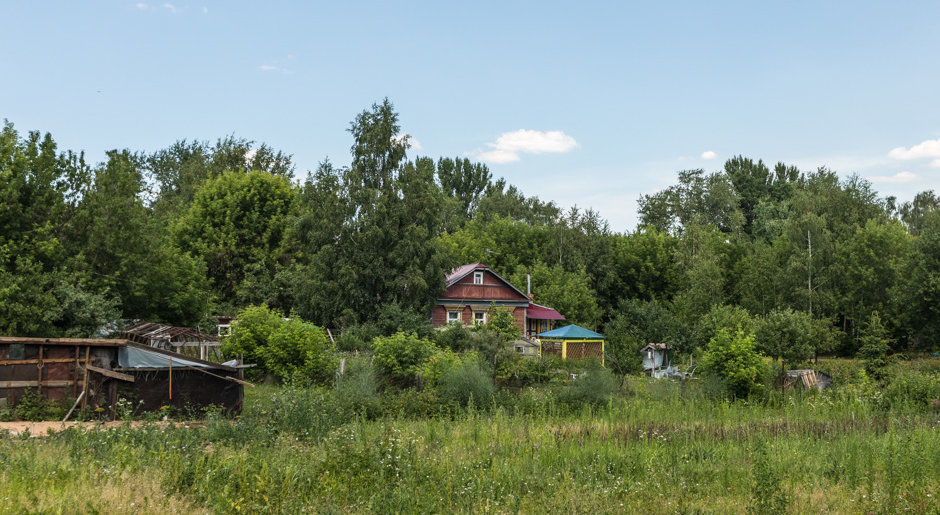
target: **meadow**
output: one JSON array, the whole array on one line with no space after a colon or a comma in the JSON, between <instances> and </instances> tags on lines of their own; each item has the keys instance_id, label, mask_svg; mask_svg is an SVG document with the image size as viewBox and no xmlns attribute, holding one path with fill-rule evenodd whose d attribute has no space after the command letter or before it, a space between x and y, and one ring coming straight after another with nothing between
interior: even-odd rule
<instances>
[{"instance_id":1,"label":"meadow","mask_svg":"<svg viewBox=\"0 0 940 515\"><path fill-rule=\"evenodd\" d=\"M378 394L353 381L332 389L264 386L248 390L246 411L234 421L209 413L204 423L188 426L153 423L134 428L127 424L115 429L70 430L41 437L0 435L0 512L83 513L245 512L254 513L422 512L577 513L933 513L940 511L940 411L932 400L916 398L926 384L928 398L937 387L935 371L917 371L885 388L859 380L818 393L794 390L783 396L771 392L759 399L733 400L711 394L705 381L680 382L632 377L609 396L591 396L604 385L555 384L499 390L483 404L445 402L439 391L406 389ZM846 364L832 363L836 375Z\"/></svg>"}]
</instances>

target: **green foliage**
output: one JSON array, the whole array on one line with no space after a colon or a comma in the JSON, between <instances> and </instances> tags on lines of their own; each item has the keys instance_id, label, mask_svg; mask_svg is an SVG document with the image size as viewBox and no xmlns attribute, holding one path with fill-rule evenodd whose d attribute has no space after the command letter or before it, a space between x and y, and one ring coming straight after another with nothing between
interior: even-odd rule
<instances>
[{"instance_id":1,"label":"green foliage","mask_svg":"<svg viewBox=\"0 0 940 515\"><path fill-rule=\"evenodd\" d=\"M805 360L811 356L813 351L812 341L814 335L812 319L804 312L793 311L789 310L775 310L759 320L756 325L755 337L758 349L761 353L787 363L797 363Z\"/></svg>"},{"instance_id":2,"label":"green foliage","mask_svg":"<svg viewBox=\"0 0 940 515\"><path fill-rule=\"evenodd\" d=\"M762 440L758 440L752 452L753 468L753 480L751 500L746 513L755 515L785 515L788 502L786 494L781 487L781 476L768 456L767 444Z\"/></svg>"},{"instance_id":3,"label":"green foliage","mask_svg":"<svg viewBox=\"0 0 940 515\"><path fill-rule=\"evenodd\" d=\"M704 370L727 382L730 392L737 397L744 398L760 386L759 380L763 368L763 360L755 348L754 338L741 330L734 331L722 329L709 342L704 354L702 364Z\"/></svg>"},{"instance_id":4,"label":"green foliage","mask_svg":"<svg viewBox=\"0 0 940 515\"><path fill-rule=\"evenodd\" d=\"M461 407L465 407L472 403L474 406L485 407L489 405L493 396L494 390L491 373L483 368L477 359L463 359L443 373L437 384L437 393L442 402L454 404Z\"/></svg>"},{"instance_id":5,"label":"green foliage","mask_svg":"<svg viewBox=\"0 0 940 515\"><path fill-rule=\"evenodd\" d=\"M747 335L753 335L758 325L748 312L739 306L727 305L720 305L714 307L699 320L696 326L697 340L698 345L704 347L723 330L734 332L740 331Z\"/></svg>"},{"instance_id":6,"label":"green foliage","mask_svg":"<svg viewBox=\"0 0 940 515\"><path fill-rule=\"evenodd\" d=\"M324 330L296 318L285 320L281 314L264 306L251 306L240 312L231 336L224 340L222 348L224 354L231 356L242 354L246 361L259 363L263 371L271 374L280 379L300 386L312 384L330 384L337 364L329 339Z\"/></svg>"},{"instance_id":7,"label":"green foliage","mask_svg":"<svg viewBox=\"0 0 940 515\"><path fill-rule=\"evenodd\" d=\"M272 281L277 263L289 252L288 219L295 214L296 196L287 178L261 171L254 171L246 173L227 172L207 182L198 190L187 212L180 218L175 227L175 233L178 244L204 260L207 266L207 274L221 302L234 306L244 305L259 299L243 298L246 290L238 288L246 278L246 272L252 264L265 272L263 276Z\"/></svg>"},{"instance_id":8,"label":"green foliage","mask_svg":"<svg viewBox=\"0 0 940 515\"><path fill-rule=\"evenodd\" d=\"M908 280L905 284L905 291L903 295L908 331L912 332L912 343L918 348L925 350L935 350L940 348L940 210L932 210L924 218L920 237L914 241L907 271Z\"/></svg>"},{"instance_id":9,"label":"green foliage","mask_svg":"<svg viewBox=\"0 0 940 515\"><path fill-rule=\"evenodd\" d=\"M565 388L560 395L560 400L572 406L581 406L586 405L601 406L607 403L617 389L617 382L613 375L606 369L597 367L589 370L580 375Z\"/></svg>"},{"instance_id":10,"label":"green foliage","mask_svg":"<svg viewBox=\"0 0 940 515\"><path fill-rule=\"evenodd\" d=\"M377 371L394 383L401 385L409 385L414 383L418 374L425 363L435 352L438 348L430 341L419 337L414 333L399 332L389 336L375 338L372 343L373 355Z\"/></svg>"},{"instance_id":11,"label":"green foliage","mask_svg":"<svg viewBox=\"0 0 940 515\"><path fill-rule=\"evenodd\" d=\"M337 405L340 409L372 419L378 415L380 407L380 400L378 394L378 383L373 365L367 360L348 360L344 375L338 379L334 393Z\"/></svg>"},{"instance_id":12,"label":"green foliage","mask_svg":"<svg viewBox=\"0 0 940 515\"><path fill-rule=\"evenodd\" d=\"M597 295L591 285L590 277L584 268L580 268L575 271L567 271L559 265L549 266L541 262L537 262L530 269L532 285L532 290L538 303L552 307L564 316L569 323L574 323L590 329L596 328L600 322L602 313L597 303ZM511 283L518 285L526 285L525 273L521 268L509 277Z\"/></svg>"},{"instance_id":13,"label":"green foliage","mask_svg":"<svg viewBox=\"0 0 940 515\"><path fill-rule=\"evenodd\" d=\"M520 337L521 332L520 328L516 325L516 320L513 315L512 308L505 308L497 307L494 303L487 314L488 318L484 328L498 335L506 344Z\"/></svg>"},{"instance_id":14,"label":"green foliage","mask_svg":"<svg viewBox=\"0 0 940 515\"><path fill-rule=\"evenodd\" d=\"M877 379L883 379L888 365L888 353L891 348L891 341L877 312L873 312L859 339L861 345L856 356L864 361L865 370L868 374Z\"/></svg>"},{"instance_id":15,"label":"green foliage","mask_svg":"<svg viewBox=\"0 0 940 515\"><path fill-rule=\"evenodd\" d=\"M692 347L692 334L687 325L670 311L668 304L658 301L645 301L637 299L621 301L613 319L605 328L607 363L622 375L642 371L642 357L639 350L649 343L665 343L679 352L690 351Z\"/></svg>"}]
</instances>

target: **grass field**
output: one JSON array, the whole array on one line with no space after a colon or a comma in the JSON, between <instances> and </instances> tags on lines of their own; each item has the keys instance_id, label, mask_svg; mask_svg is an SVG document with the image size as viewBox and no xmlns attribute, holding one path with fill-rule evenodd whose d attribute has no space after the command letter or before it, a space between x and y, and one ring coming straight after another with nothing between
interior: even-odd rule
<instances>
[{"instance_id":1,"label":"grass field","mask_svg":"<svg viewBox=\"0 0 940 515\"><path fill-rule=\"evenodd\" d=\"M796 394L761 403L708 398L696 384L683 389L677 383L636 378L603 405L564 403L549 387L500 392L488 406L440 410L432 392L407 391L381 398L378 410L366 417L362 402L336 391L260 387L250 392L245 413L234 422L213 417L202 427L142 426L95 430L72 429L42 438L0 437L0 513L235 512L270 513L333 512L662 513L786 512L791 513L940 513L940 416L933 408L885 406L877 389L836 388L818 395Z\"/></svg>"}]
</instances>

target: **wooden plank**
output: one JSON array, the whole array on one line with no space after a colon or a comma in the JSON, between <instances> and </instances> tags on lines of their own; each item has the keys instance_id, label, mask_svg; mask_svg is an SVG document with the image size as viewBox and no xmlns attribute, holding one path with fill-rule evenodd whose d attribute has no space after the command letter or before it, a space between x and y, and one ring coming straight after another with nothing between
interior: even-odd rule
<instances>
[{"instance_id":1,"label":"wooden plank","mask_svg":"<svg viewBox=\"0 0 940 515\"><path fill-rule=\"evenodd\" d=\"M88 370L98 373L105 376L121 380L130 382L134 382L135 380L134 376L117 372L110 370L90 365L86 365Z\"/></svg>"},{"instance_id":2,"label":"wooden plank","mask_svg":"<svg viewBox=\"0 0 940 515\"><path fill-rule=\"evenodd\" d=\"M40 359L25 359L23 360L0 360L0 365L15 365L38 364L40 363ZM70 363L74 361L74 358L51 358L53 359L43 358L42 363Z\"/></svg>"},{"instance_id":3,"label":"wooden plank","mask_svg":"<svg viewBox=\"0 0 940 515\"><path fill-rule=\"evenodd\" d=\"M22 337L0 336L0 344L13 344L74 345L109 346L125 346L129 341L125 339L102 339L80 338L48 338Z\"/></svg>"},{"instance_id":4,"label":"wooden plank","mask_svg":"<svg viewBox=\"0 0 940 515\"><path fill-rule=\"evenodd\" d=\"M0 388L17 388L36 387L40 386L45 387L65 387L70 386L74 383L70 380L46 380L41 382L37 381L0 381Z\"/></svg>"}]
</instances>

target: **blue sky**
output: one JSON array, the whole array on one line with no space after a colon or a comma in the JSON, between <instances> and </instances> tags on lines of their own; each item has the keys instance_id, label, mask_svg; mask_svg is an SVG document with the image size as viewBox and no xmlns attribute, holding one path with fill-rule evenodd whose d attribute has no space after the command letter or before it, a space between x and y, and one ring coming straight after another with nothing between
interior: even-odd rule
<instances>
[{"instance_id":1,"label":"blue sky","mask_svg":"<svg viewBox=\"0 0 940 515\"><path fill-rule=\"evenodd\" d=\"M293 155L301 178L327 156L336 164L348 164L351 139L345 130L358 112L387 96L400 112L403 129L419 142L409 155L466 156L487 162L494 174L543 199L597 209L618 232L635 228L637 198L672 184L679 169L702 168L713 172L734 154L794 164L807 171L825 165L845 176L853 172L872 181L879 193L909 200L916 192L940 186L940 2L831 2L359 2L120 1L0 2L0 115L21 130L51 131L62 149L85 150L92 161L100 161L110 148L154 151L180 139L213 140L230 134L263 142Z\"/></svg>"}]
</instances>

